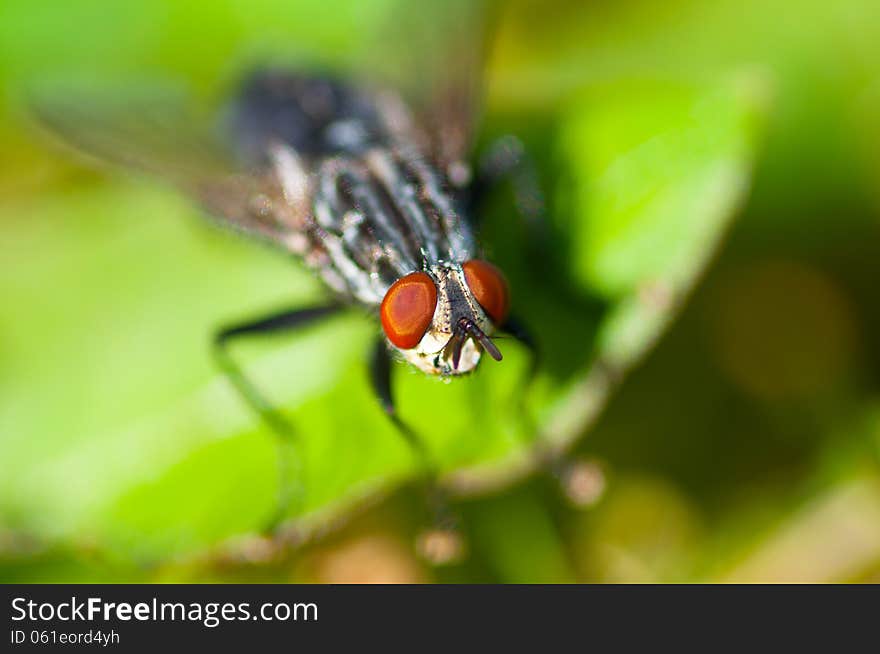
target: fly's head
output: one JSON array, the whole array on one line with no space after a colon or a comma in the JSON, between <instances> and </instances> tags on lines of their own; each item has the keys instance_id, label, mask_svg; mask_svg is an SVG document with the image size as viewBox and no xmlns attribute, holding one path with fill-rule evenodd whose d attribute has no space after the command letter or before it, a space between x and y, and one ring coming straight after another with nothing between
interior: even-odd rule
<instances>
[{"instance_id":1,"label":"fly's head","mask_svg":"<svg viewBox=\"0 0 880 654\"><path fill-rule=\"evenodd\" d=\"M405 359L426 373L445 376L460 375L475 370L484 351L496 360L501 360L501 354L490 337L506 318L509 302L509 293L505 279L498 269L485 261L474 259L461 264L437 264L424 271L414 272L402 277L389 288L381 305L380 315L386 337Z\"/></svg>"}]
</instances>

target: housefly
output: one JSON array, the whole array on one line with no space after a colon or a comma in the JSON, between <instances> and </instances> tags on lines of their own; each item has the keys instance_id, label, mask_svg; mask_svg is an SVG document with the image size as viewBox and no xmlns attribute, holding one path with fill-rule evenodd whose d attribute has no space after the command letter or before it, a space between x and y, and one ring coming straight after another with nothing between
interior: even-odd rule
<instances>
[{"instance_id":1,"label":"housefly","mask_svg":"<svg viewBox=\"0 0 880 654\"><path fill-rule=\"evenodd\" d=\"M433 467L415 431L398 417L392 394L390 361L394 355L427 374L451 379L474 371L485 357L500 362L503 356L494 337L504 330L530 348L533 344L520 324L510 317L511 294L503 273L483 256L476 240L475 205L483 181L517 165L517 150L509 144L475 175L468 161L473 128L472 85L443 85L443 90L415 110L396 90L330 75L305 73L275 67L257 70L246 76L209 129L168 100L136 102L124 97L102 103L69 98L35 106L42 123L83 153L166 179L188 194L217 222L288 252L323 280L332 298L324 305L292 309L224 328L214 337L218 361L245 399L277 433L288 436L291 429L238 368L226 348L237 337L297 329L353 306L361 306L377 317L383 332L371 358L371 381L382 407L425 464L426 474L433 475Z\"/></svg>"}]
</instances>

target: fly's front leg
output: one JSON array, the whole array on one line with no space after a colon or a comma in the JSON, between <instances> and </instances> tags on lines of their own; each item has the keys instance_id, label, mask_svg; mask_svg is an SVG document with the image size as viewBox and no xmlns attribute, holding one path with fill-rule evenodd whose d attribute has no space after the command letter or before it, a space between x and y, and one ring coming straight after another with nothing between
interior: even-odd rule
<instances>
[{"instance_id":1,"label":"fly's front leg","mask_svg":"<svg viewBox=\"0 0 880 654\"><path fill-rule=\"evenodd\" d=\"M392 362L390 353L384 339L378 339L374 348L370 364L370 378L373 389L382 407L386 414L412 450L420 464L429 507L432 513L433 526L419 535L417 546L420 554L434 564L443 564L452 562L460 557L463 547L461 536L457 526L457 521L450 510L445 496L437 481L437 469L423 441L407 423L401 419L393 398L392 385Z\"/></svg>"},{"instance_id":2,"label":"fly's front leg","mask_svg":"<svg viewBox=\"0 0 880 654\"><path fill-rule=\"evenodd\" d=\"M530 435L527 445L534 448L537 459L543 463L549 462L549 455L542 445L541 439L537 435L537 427L527 409L526 400L529 391L536 377L540 361L540 354L537 343L527 325L519 318L511 315L499 329L502 334L506 334L521 344L526 350L529 356L529 365L525 372L517 397L517 409L523 422L526 426L526 433Z\"/></svg>"},{"instance_id":3,"label":"fly's front leg","mask_svg":"<svg viewBox=\"0 0 880 654\"><path fill-rule=\"evenodd\" d=\"M557 481L567 500L577 507L587 507L595 503L604 490L605 479L603 469L596 462L564 454L559 454L544 446L541 438L537 438L528 444L534 448L534 455L542 468L546 469ZM520 395L519 409L523 420L527 424L529 433L536 433L537 429L525 405L525 399L539 367L540 355L537 344L526 324L516 317L512 315L503 326L500 331L509 335L523 345L530 353L530 364L527 370Z\"/></svg>"},{"instance_id":4,"label":"fly's front leg","mask_svg":"<svg viewBox=\"0 0 880 654\"><path fill-rule=\"evenodd\" d=\"M519 138L509 135L496 140L480 159L474 179L471 184L469 196L469 203L473 219L479 222L481 213L478 209L490 191L503 182L509 182L512 187L516 207L527 227L543 240L546 235L545 203L535 166Z\"/></svg>"},{"instance_id":5,"label":"fly's front leg","mask_svg":"<svg viewBox=\"0 0 880 654\"><path fill-rule=\"evenodd\" d=\"M245 375L231 356L228 346L233 341L242 337L263 335L301 329L339 312L342 308L338 303L324 306L286 310L255 320L223 328L216 333L213 340L213 354L219 366L241 396L278 438L279 449L280 489L278 509L267 526L267 530L273 529L283 517L292 501L302 494L302 471L295 429ZM297 488L292 487L294 483L298 484Z\"/></svg>"},{"instance_id":6,"label":"fly's front leg","mask_svg":"<svg viewBox=\"0 0 880 654\"><path fill-rule=\"evenodd\" d=\"M554 260L549 256L550 231L545 212L545 206L536 169L521 141L514 136L506 136L496 141L481 159L469 195L471 213L478 221L482 213L477 209L492 189L502 182L509 181L512 187L516 207L529 233L528 244L545 262ZM530 443L537 461L557 479L564 495L576 506L588 506L596 500L598 488L604 485L602 469L596 463L563 454L554 453L552 449L544 446L538 435ZM537 434L537 428L525 407L525 399L539 367L540 355L536 341L525 323L516 317L512 317L499 329L522 344L530 352L530 362L520 395L519 410L530 434Z\"/></svg>"},{"instance_id":7,"label":"fly's front leg","mask_svg":"<svg viewBox=\"0 0 880 654\"><path fill-rule=\"evenodd\" d=\"M529 354L529 366L526 373L525 381L523 385L523 398L533 382L536 376L540 361L540 352L536 341L526 323L518 317L514 315L507 318L506 322L501 326L500 331L507 334L524 346Z\"/></svg>"},{"instance_id":8,"label":"fly's front leg","mask_svg":"<svg viewBox=\"0 0 880 654\"><path fill-rule=\"evenodd\" d=\"M436 475L436 469L423 442L406 422L401 419L394 403L391 385L391 356L383 339L378 339L374 348L370 363L370 379L372 387L383 409L395 427L413 451L423 469L426 477L433 479Z\"/></svg>"}]
</instances>

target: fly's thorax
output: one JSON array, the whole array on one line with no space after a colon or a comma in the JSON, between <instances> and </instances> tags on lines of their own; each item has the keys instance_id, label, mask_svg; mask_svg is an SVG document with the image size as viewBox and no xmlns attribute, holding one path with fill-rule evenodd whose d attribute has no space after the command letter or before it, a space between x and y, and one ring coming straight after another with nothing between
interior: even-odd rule
<instances>
[{"instance_id":1,"label":"fly's thorax","mask_svg":"<svg viewBox=\"0 0 880 654\"><path fill-rule=\"evenodd\" d=\"M407 349L396 348L406 360L424 372L437 375L448 376L465 374L474 370L481 359L482 349L473 338L465 338L460 350L458 365L454 366L452 350L449 346L462 320L470 320L488 337L494 333L496 326L479 304L468 286L462 266L458 264L439 264L430 267L427 271L437 286L437 303L430 325L415 348Z\"/></svg>"}]
</instances>

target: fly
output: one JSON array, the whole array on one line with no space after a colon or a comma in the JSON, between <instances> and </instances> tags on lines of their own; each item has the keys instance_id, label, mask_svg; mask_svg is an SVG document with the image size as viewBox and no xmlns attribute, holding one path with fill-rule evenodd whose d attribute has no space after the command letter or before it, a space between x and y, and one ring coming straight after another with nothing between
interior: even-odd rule
<instances>
[{"instance_id":1,"label":"fly","mask_svg":"<svg viewBox=\"0 0 880 654\"><path fill-rule=\"evenodd\" d=\"M264 196L255 219L267 221L281 243L313 269L343 302L359 304L378 314L389 346L408 362L430 375L455 376L474 370L485 352L498 361L502 356L490 337L507 318L509 293L499 269L479 258L472 227L463 210L463 191L418 144L421 140L403 103L396 97L368 92L327 78L265 72L250 77L232 108L231 125L238 153L250 158L242 163L260 170L277 184L273 196Z\"/></svg>"},{"instance_id":2,"label":"fly","mask_svg":"<svg viewBox=\"0 0 880 654\"><path fill-rule=\"evenodd\" d=\"M228 343L240 337L305 327L355 305L376 315L384 333L373 351L370 380L382 407L421 460L430 480L436 475L424 444L397 413L392 393L391 360L394 355L427 374L450 378L473 372L485 356L501 362L502 354L492 337L504 330L532 349L532 341L510 316L510 293L503 273L482 256L475 237L474 206L481 179L467 164L469 129L455 111L438 112L439 121L421 120L395 92L323 76L271 69L248 75L222 114L220 134L166 101L134 108L125 101L104 103L70 101L36 105L41 122L81 152L164 178L188 194L221 224L266 242L292 255L323 280L332 298L325 305L287 310L220 330L214 340L219 363L244 398L274 431L289 441L293 436L290 426L244 375L228 353ZM519 163L510 147L482 172L494 178Z\"/></svg>"}]
</instances>

